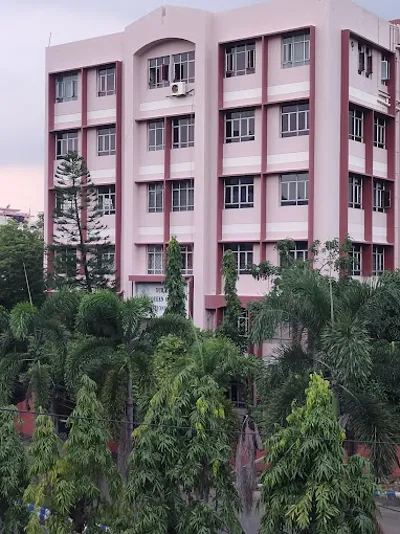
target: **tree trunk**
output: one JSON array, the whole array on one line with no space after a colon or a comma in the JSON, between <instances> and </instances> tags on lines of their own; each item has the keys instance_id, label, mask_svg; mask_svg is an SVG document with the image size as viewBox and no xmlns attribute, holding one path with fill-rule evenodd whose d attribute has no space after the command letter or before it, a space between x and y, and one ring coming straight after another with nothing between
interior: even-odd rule
<instances>
[{"instance_id":1,"label":"tree trunk","mask_svg":"<svg viewBox=\"0 0 400 534\"><path fill-rule=\"evenodd\" d=\"M127 460L132 448L132 436L135 424L135 419L134 406L132 394L132 379L131 368L128 372L127 388L126 407L126 412L125 419L122 425L119 439L118 452L118 464L119 470L125 482L128 482L128 478Z\"/></svg>"}]
</instances>

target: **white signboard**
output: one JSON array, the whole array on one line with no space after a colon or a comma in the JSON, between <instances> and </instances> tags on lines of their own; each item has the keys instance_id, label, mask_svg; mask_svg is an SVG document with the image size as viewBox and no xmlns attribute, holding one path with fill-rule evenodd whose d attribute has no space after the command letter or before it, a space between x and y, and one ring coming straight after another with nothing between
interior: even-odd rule
<instances>
[{"instance_id":1,"label":"white signboard","mask_svg":"<svg viewBox=\"0 0 400 534\"><path fill-rule=\"evenodd\" d=\"M153 302L155 311L157 317L161 317L164 313L167 306L168 300L168 294L163 284L161 283L149 282L151 283L136 282L136 296L146 296L151 298ZM186 310L188 313L188 283L185 287L186 297Z\"/></svg>"}]
</instances>

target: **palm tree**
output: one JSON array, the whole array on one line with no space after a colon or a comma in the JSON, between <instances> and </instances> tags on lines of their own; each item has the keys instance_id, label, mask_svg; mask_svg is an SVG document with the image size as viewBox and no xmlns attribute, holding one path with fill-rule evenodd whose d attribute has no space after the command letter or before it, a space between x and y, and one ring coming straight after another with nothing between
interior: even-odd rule
<instances>
[{"instance_id":1,"label":"palm tree","mask_svg":"<svg viewBox=\"0 0 400 534\"><path fill-rule=\"evenodd\" d=\"M300 265L296 264L282 271L271 292L252 308L252 339L256 343L273 337L278 326L283 325L292 329L291 341L275 352L276 364L267 366L259 385L259 393L263 403L262 418L266 430L270 432L275 422L283 422L289 414L293 400L303 401L309 374L316 371L330 382L332 388L335 392L338 414L347 434L347 449L349 454L355 453L355 443L365 444L379 477L390 473L397 458L397 442L399 437L399 412L389 395L389 387L381 370L377 373L376 361L382 363L382 342L378 345L374 336L375 331L374 316L384 306L389 306L400 314L400 286L392 275L385 275L376 284L364 283L345 278L337 280L324 276L306 264ZM400 375L400 352L397 348L391 358L392 374ZM391 395L394 388L392 382Z\"/></svg>"}]
</instances>

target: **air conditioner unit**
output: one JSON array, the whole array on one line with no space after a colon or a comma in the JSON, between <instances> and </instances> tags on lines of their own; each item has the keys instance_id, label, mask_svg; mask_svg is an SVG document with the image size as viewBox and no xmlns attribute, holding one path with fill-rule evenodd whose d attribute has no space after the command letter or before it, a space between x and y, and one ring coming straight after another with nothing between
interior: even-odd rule
<instances>
[{"instance_id":1,"label":"air conditioner unit","mask_svg":"<svg viewBox=\"0 0 400 534\"><path fill-rule=\"evenodd\" d=\"M186 83L184 82L173 82L171 86L171 96L185 96L186 94Z\"/></svg>"}]
</instances>

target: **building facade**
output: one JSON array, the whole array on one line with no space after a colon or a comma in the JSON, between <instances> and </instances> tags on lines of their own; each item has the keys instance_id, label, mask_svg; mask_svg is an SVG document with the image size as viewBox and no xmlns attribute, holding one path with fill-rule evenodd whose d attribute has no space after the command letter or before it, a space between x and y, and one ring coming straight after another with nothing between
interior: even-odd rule
<instances>
[{"instance_id":1,"label":"building facade","mask_svg":"<svg viewBox=\"0 0 400 534\"><path fill-rule=\"evenodd\" d=\"M47 110L46 235L49 243L53 238L54 174L58 159L69 150L77 150L86 158L115 248L115 263L124 295L151 294L161 314L166 302L162 288L165 245L174 234L182 245L183 271L188 280L188 308L198 327L216 326L224 306L220 268L224 249L230 248L236 255L239 274L238 291L244 306L267 292L268 283L255 281L246 271L246 265L266 260L278 264L277 241L290 237L297 243L293 255L303 259L311 242L350 235L354 243L354 275L368 277L399 266L399 132L400 21L387 22L347 0L272 0L265 3L216 14L182 7L161 7L117 34L46 48Z\"/></svg>"},{"instance_id":2,"label":"building facade","mask_svg":"<svg viewBox=\"0 0 400 534\"><path fill-rule=\"evenodd\" d=\"M9 207L4 208L0 207L0 225L7 224L11 219L19 223L24 223L28 222L30 218L30 214L22 212L17 209L13 209Z\"/></svg>"}]
</instances>

